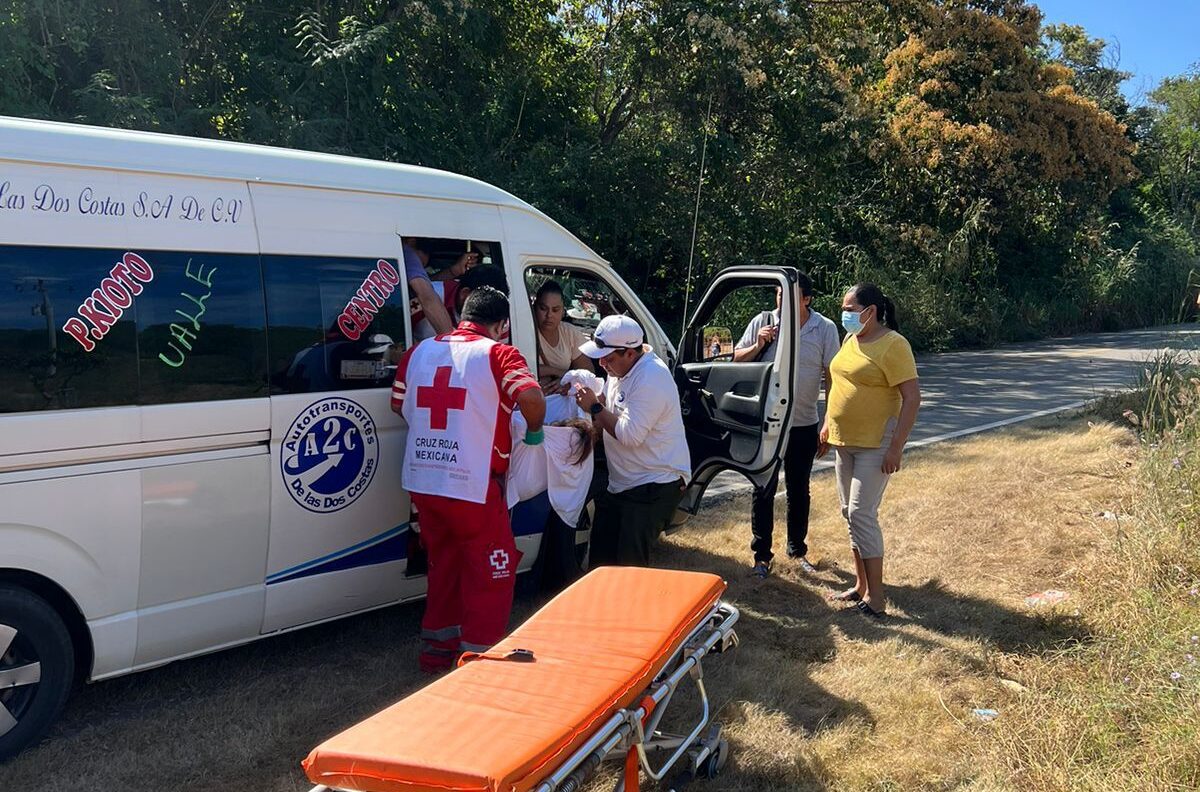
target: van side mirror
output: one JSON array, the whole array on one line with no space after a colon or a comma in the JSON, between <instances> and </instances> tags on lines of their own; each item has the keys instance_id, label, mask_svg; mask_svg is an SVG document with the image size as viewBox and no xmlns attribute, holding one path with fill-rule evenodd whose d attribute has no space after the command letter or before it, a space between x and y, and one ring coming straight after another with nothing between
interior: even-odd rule
<instances>
[{"instance_id":1,"label":"van side mirror","mask_svg":"<svg viewBox=\"0 0 1200 792\"><path fill-rule=\"evenodd\" d=\"M731 331L728 327L715 325L711 325L704 328L701 335L702 341L702 351L701 360L705 361L724 360L732 360L733 348L733 339Z\"/></svg>"}]
</instances>

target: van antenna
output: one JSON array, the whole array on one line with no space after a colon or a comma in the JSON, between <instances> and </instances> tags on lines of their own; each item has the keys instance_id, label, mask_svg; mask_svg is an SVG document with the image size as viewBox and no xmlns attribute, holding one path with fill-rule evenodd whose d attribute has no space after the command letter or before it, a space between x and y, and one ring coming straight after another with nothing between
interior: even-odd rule
<instances>
[{"instance_id":1,"label":"van antenna","mask_svg":"<svg viewBox=\"0 0 1200 792\"><path fill-rule=\"evenodd\" d=\"M698 179L692 231L688 262L687 275L685 286L685 300L682 321L685 328L688 320L688 312L693 271L693 265L697 234L698 218L703 180L705 171L707 142L711 120L713 98L710 94L704 129L701 160Z\"/></svg>"}]
</instances>

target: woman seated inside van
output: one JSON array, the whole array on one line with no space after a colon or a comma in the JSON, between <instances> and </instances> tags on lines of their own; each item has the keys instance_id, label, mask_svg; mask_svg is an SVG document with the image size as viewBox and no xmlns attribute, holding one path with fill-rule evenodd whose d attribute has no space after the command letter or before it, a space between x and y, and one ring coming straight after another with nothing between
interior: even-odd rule
<instances>
[{"instance_id":1,"label":"woman seated inside van","mask_svg":"<svg viewBox=\"0 0 1200 792\"><path fill-rule=\"evenodd\" d=\"M534 302L534 315L537 326L538 356L538 377L544 392L548 394L564 392L558 381L570 369L583 369L593 371L590 359L579 351L579 346L588 340L585 334L569 322L564 322L565 306L561 284L553 280L548 280L537 290Z\"/></svg>"}]
</instances>

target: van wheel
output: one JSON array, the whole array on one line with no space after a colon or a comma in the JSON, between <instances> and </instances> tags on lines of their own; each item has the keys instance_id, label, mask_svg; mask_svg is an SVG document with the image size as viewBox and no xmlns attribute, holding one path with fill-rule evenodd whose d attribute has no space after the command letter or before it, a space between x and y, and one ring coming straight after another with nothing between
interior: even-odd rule
<instances>
[{"instance_id":1,"label":"van wheel","mask_svg":"<svg viewBox=\"0 0 1200 792\"><path fill-rule=\"evenodd\" d=\"M74 653L69 633L58 613L47 602L26 590L15 586L0 585L0 761L11 757L38 739L59 715L70 693L74 676Z\"/></svg>"}]
</instances>

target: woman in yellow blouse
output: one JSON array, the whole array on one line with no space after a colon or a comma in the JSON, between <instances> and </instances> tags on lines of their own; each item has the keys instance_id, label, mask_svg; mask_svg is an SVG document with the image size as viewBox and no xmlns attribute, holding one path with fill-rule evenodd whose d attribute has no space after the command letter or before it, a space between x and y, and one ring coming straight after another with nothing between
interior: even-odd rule
<instances>
[{"instance_id":1,"label":"woman in yellow blouse","mask_svg":"<svg viewBox=\"0 0 1200 792\"><path fill-rule=\"evenodd\" d=\"M832 446L836 454L835 470L843 517L848 523L856 573L855 586L831 597L844 602L853 602L864 615L879 618L886 614L886 599L883 586L883 540L877 513L890 475L900 469L903 449L916 420L921 398L915 362L909 343L899 332L893 302L874 284L859 284L846 293L842 307L842 324L848 334L830 366L831 383L825 420L819 436L818 457Z\"/></svg>"}]
</instances>

